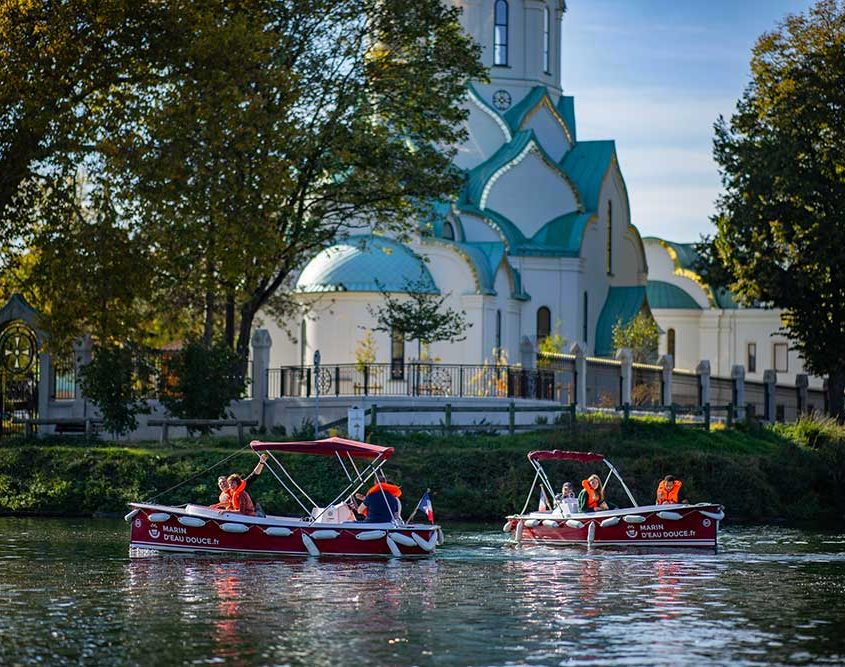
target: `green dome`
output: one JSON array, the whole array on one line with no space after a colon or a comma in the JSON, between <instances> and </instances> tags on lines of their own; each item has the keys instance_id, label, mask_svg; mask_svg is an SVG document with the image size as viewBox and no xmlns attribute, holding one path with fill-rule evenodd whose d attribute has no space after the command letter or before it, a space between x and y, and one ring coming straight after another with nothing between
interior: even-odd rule
<instances>
[{"instance_id":1,"label":"green dome","mask_svg":"<svg viewBox=\"0 0 845 667\"><path fill-rule=\"evenodd\" d=\"M305 266L296 283L296 291L305 293L346 291L351 292L408 292L439 293L432 277L422 260L408 248L392 239L374 236L356 236L351 237L320 252Z\"/></svg>"}]
</instances>

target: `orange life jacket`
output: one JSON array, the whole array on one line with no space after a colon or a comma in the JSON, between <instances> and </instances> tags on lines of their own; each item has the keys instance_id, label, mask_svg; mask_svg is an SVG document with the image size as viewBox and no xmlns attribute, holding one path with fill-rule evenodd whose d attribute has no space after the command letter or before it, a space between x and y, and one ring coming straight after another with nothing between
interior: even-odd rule
<instances>
[{"instance_id":1,"label":"orange life jacket","mask_svg":"<svg viewBox=\"0 0 845 667\"><path fill-rule=\"evenodd\" d=\"M376 484L369 489L366 495L368 496L374 493L380 492L382 489L387 493L397 498L401 497L401 489L399 486L384 482ZM364 504L359 513L364 516L367 516L367 508Z\"/></svg>"},{"instance_id":2,"label":"orange life jacket","mask_svg":"<svg viewBox=\"0 0 845 667\"><path fill-rule=\"evenodd\" d=\"M231 491L231 503L234 510L244 514L255 515L255 506L249 494L245 491L246 487L246 481L242 480L238 486L238 487Z\"/></svg>"},{"instance_id":3,"label":"orange life jacket","mask_svg":"<svg viewBox=\"0 0 845 667\"><path fill-rule=\"evenodd\" d=\"M588 480L582 480L582 486L587 493L587 507L590 509L596 509L601 502L601 497L599 491L592 488Z\"/></svg>"},{"instance_id":4,"label":"orange life jacket","mask_svg":"<svg viewBox=\"0 0 845 667\"><path fill-rule=\"evenodd\" d=\"M671 490L667 490L665 481L661 481L658 487L657 492L656 504L679 504L679 494L682 484L679 480L675 480Z\"/></svg>"}]
</instances>

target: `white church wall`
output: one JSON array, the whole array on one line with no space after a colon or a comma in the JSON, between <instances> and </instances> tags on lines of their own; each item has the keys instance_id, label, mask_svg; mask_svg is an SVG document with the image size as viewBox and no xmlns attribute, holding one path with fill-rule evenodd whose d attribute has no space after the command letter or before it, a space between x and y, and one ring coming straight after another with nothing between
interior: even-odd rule
<instances>
[{"instance_id":1,"label":"white church wall","mask_svg":"<svg viewBox=\"0 0 845 667\"><path fill-rule=\"evenodd\" d=\"M644 244L648 266L648 276L650 280L662 281L679 287L689 294L702 308L707 309L710 305L707 293L695 280L675 273L675 268L673 260L660 242L654 239L645 239Z\"/></svg>"},{"instance_id":2,"label":"white church wall","mask_svg":"<svg viewBox=\"0 0 845 667\"><path fill-rule=\"evenodd\" d=\"M531 300L523 305L520 326L522 331L532 342L537 343L537 312L542 306L550 309L552 333L558 333L570 342L580 338L579 334L580 318L577 307L572 304L578 304L581 281L581 263L578 259L570 258L540 257L519 257L518 262L524 288L531 296Z\"/></svg>"},{"instance_id":3,"label":"white church wall","mask_svg":"<svg viewBox=\"0 0 845 667\"><path fill-rule=\"evenodd\" d=\"M469 116L465 125L468 135L467 140L459 146L454 161L457 166L463 169L471 169L491 157L510 137L504 121L493 110L483 107L472 94L462 106L469 111Z\"/></svg>"},{"instance_id":4,"label":"white church wall","mask_svg":"<svg viewBox=\"0 0 845 667\"><path fill-rule=\"evenodd\" d=\"M701 359L710 357L701 357L701 349L700 332L702 311L694 310L666 309L652 309L652 313L661 331L659 340L658 349L660 355L669 354L668 341L668 331L675 330L675 341L674 362L676 368L688 370L694 370ZM719 375L715 371L711 368L712 375Z\"/></svg>"},{"instance_id":5,"label":"white church wall","mask_svg":"<svg viewBox=\"0 0 845 667\"><path fill-rule=\"evenodd\" d=\"M463 214L459 217L466 241L475 242L489 242L487 241L500 242L503 240L499 232L484 221L476 216Z\"/></svg>"},{"instance_id":6,"label":"white church wall","mask_svg":"<svg viewBox=\"0 0 845 667\"><path fill-rule=\"evenodd\" d=\"M545 104L541 104L523 125L523 129L530 129L534 131L539 143L554 160L560 161L572 146L558 116Z\"/></svg>"},{"instance_id":7,"label":"white church wall","mask_svg":"<svg viewBox=\"0 0 845 667\"><path fill-rule=\"evenodd\" d=\"M546 163L537 149L531 147L520 161L491 180L486 200L482 202L484 206L500 213L514 222L526 237L531 237L549 221L564 214L577 210L578 204L573 190L564 176L555 168Z\"/></svg>"}]
</instances>

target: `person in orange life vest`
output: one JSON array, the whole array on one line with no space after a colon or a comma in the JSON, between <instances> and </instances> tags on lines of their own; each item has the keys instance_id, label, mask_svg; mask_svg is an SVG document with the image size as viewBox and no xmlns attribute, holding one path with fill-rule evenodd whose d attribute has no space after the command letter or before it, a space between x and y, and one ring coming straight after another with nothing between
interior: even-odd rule
<instances>
[{"instance_id":1,"label":"person in orange life vest","mask_svg":"<svg viewBox=\"0 0 845 667\"><path fill-rule=\"evenodd\" d=\"M579 512L600 511L608 509L604 494L604 488L602 487L601 480L596 474L592 474L586 480L582 480L582 489L578 497L578 506Z\"/></svg>"},{"instance_id":2,"label":"person in orange life vest","mask_svg":"<svg viewBox=\"0 0 845 667\"><path fill-rule=\"evenodd\" d=\"M401 487L385 480L376 484L369 489L358 509L358 513L364 516L364 522L375 523L389 523L397 519L401 519Z\"/></svg>"},{"instance_id":3,"label":"person in orange life vest","mask_svg":"<svg viewBox=\"0 0 845 667\"><path fill-rule=\"evenodd\" d=\"M230 509L244 514L255 515L257 514L256 506L247 490L247 489L263 471L268 455L262 454L259 462L254 469L246 478L242 478L237 474L230 475L227 479L229 486L230 503L231 505Z\"/></svg>"},{"instance_id":4,"label":"person in orange life vest","mask_svg":"<svg viewBox=\"0 0 845 667\"><path fill-rule=\"evenodd\" d=\"M211 509L221 510L225 510L229 508L231 504L231 500L228 481L225 476L220 476L218 479L218 485L220 492L217 504L211 505Z\"/></svg>"},{"instance_id":5,"label":"person in orange life vest","mask_svg":"<svg viewBox=\"0 0 845 667\"><path fill-rule=\"evenodd\" d=\"M681 481L676 479L671 475L666 475L662 481L658 485L656 496L656 505L669 504L688 504L688 499L680 497L680 491L683 485Z\"/></svg>"}]
</instances>

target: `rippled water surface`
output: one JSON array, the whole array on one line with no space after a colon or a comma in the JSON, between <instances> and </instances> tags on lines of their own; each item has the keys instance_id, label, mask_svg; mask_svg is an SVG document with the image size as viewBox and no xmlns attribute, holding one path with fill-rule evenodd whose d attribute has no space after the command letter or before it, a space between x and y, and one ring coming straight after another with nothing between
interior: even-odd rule
<instances>
[{"instance_id":1,"label":"rippled water surface","mask_svg":"<svg viewBox=\"0 0 845 667\"><path fill-rule=\"evenodd\" d=\"M498 527L447 530L448 543L435 559L423 561L334 561L178 556L129 557L127 524L105 520L0 519L0 664L159 664L424 665L845 664L845 532L809 532L775 527L723 529L720 553L647 554L561 549L508 547Z\"/></svg>"}]
</instances>

